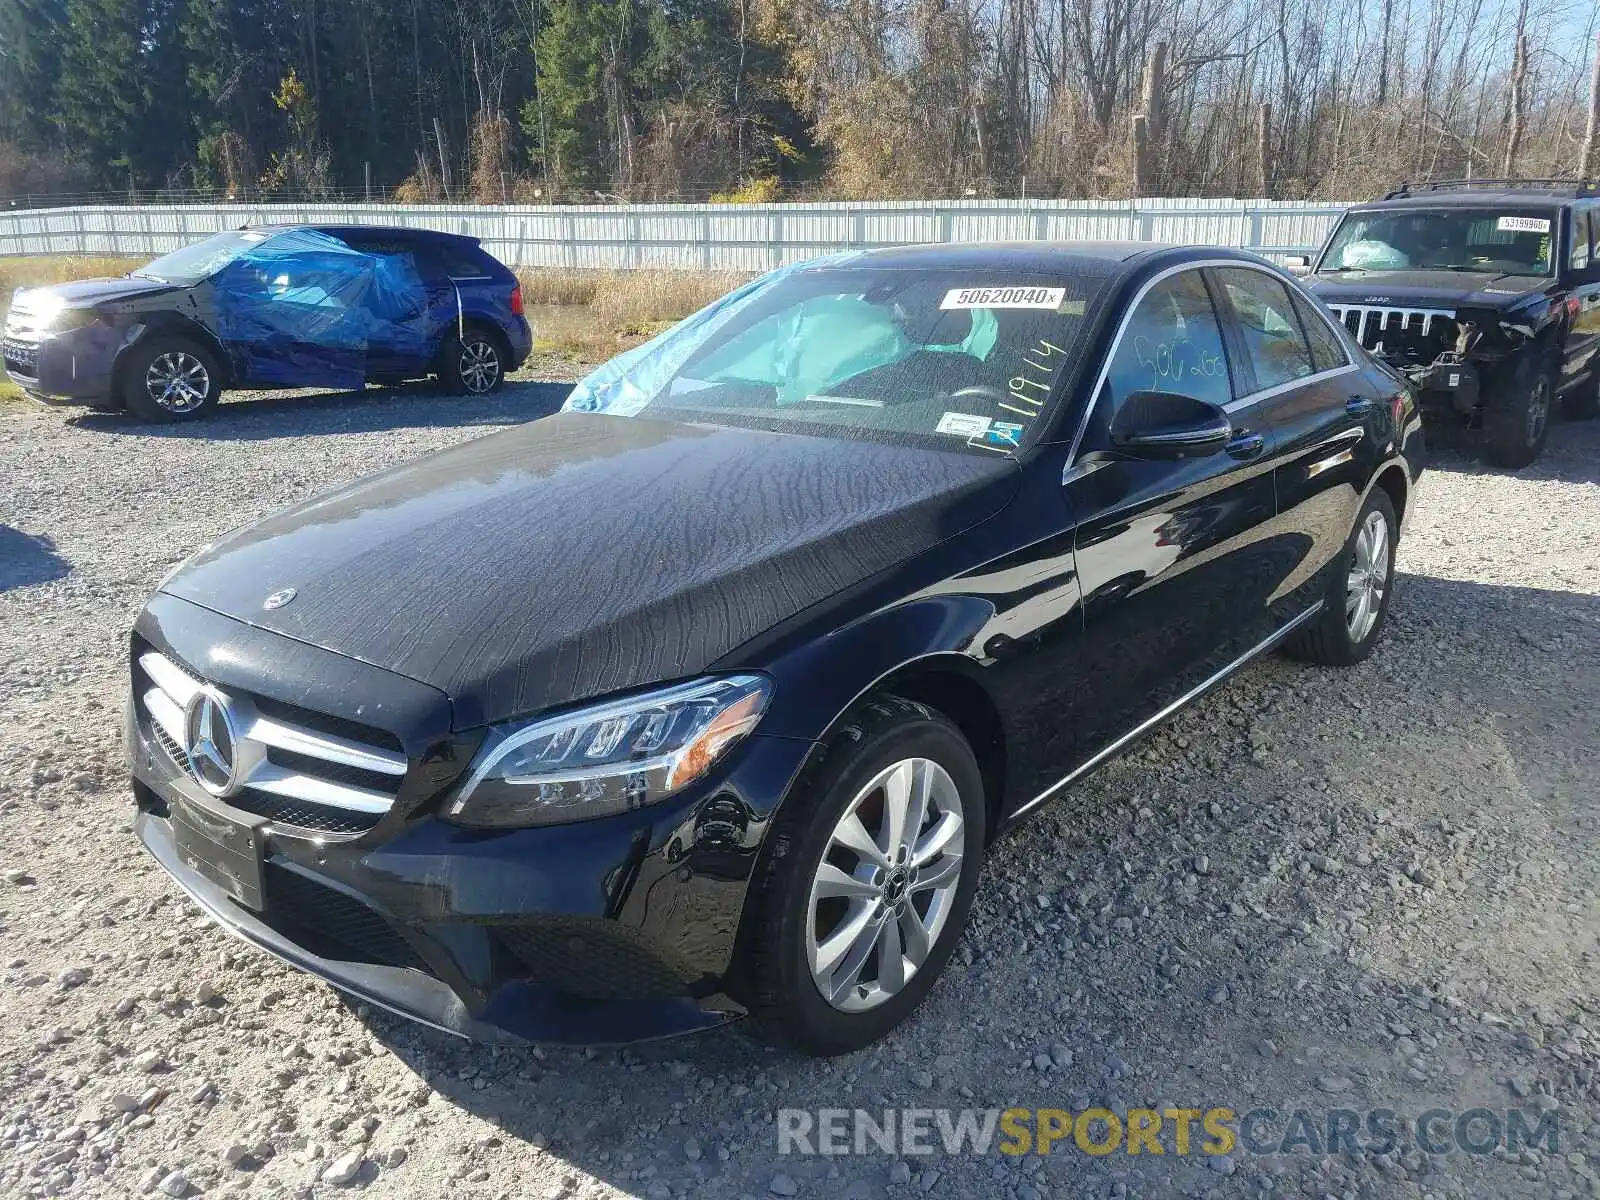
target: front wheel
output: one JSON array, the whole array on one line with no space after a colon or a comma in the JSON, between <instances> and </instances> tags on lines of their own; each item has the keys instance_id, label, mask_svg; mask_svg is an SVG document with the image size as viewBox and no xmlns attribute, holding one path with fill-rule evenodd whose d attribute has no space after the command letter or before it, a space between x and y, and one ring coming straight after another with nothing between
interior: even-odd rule
<instances>
[{"instance_id":1,"label":"front wheel","mask_svg":"<svg viewBox=\"0 0 1600 1200\"><path fill-rule=\"evenodd\" d=\"M1332 571L1322 613L1288 640L1284 648L1290 656L1325 665L1350 666L1364 660L1375 646L1387 615L1392 591L1398 524L1392 502L1383 488L1375 488L1360 511L1355 527Z\"/></svg>"},{"instance_id":2,"label":"front wheel","mask_svg":"<svg viewBox=\"0 0 1600 1200\"><path fill-rule=\"evenodd\" d=\"M1498 466L1514 469L1531 464L1544 449L1554 404L1553 373L1543 362L1530 362L1513 377L1508 395L1495 398L1485 416L1484 426L1488 456Z\"/></svg>"},{"instance_id":3,"label":"front wheel","mask_svg":"<svg viewBox=\"0 0 1600 1200\"><path fill-rule=\"evenodd\" d=\"M216 407L222 391L221 373L215 358L207 348L189 338L156 334L131 348L119 371L121 398L126 409L143 420L168 422L191 420L204 416Z\"/></svg>"},{"instance_id":4,"label":"front wheel","mask_svg":"<svg viewBox=\"0 0 1600 1200\"><path fill-rule=\"evenodd\" d=\"M457 395L483 395L498 389L504 381L505 357L498 340L484 331L469 326L463 334L450 333L440 351L439 372L440 383L446 392Z\"/></svg>"},{"instance_id":5,"label":"front wheel","mask_svg":"<svg viewBox=\"0 0 1600 1200\"><path fill-rule=\"evenodd\" d=\"M849 718L795 785L779 816L756 882L751 947L753 1012L764 1027L810 1054L833 1055L861 1049L903 1021L921 1003L953 951L970 911L983 851L986 811L982 778L968 743L949 720L922 705L885 694L867 702Z\"/></svg>"}]
</instances>

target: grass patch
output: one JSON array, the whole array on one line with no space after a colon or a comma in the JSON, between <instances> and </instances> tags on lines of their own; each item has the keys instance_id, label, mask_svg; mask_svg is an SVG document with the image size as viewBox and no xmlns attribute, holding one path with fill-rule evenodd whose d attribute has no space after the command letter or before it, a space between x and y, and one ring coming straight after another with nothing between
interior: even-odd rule
<instances>
[{"instance_id":1,"label":"grass patch","mask_svg":"<svg viewBox=\"0 0 1600 1200\"><path fill-rule=\"evenodd\" d=\"M0 257L0 292L6 293L5 300L9 304L9 293L14 289L88 278L121 276L141 266L150 260L103 256L43 256Z\"/></svg>"},{"instance_id":2,"label":"grass patch","mask_svg":"<svg viewBox=\"0 0 1600 1200\"><path fill-rule=\"evenodd\" d=\"M750 279L743 273L654 270L625 271L528 269L518 272L537 350L590 362L599 361L642 342Z\"/></svg>"}]
</instances>

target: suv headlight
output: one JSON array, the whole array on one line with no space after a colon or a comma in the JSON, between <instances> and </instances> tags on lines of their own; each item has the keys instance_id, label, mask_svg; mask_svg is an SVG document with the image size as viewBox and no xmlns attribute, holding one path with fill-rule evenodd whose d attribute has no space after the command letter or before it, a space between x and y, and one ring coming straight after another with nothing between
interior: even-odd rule
<instances>
[{"instance_id":1,"label":"suv headlight","mask_svg":"<svg viewBox=\"0 0 1600 1200\"><path fill-rule=\"evenodd\" d=\"M509 827L567 823L625 812L665 799L704 775L718 759L756 727L770 698L771 683L759 675L737 675L704 679L608 703L495 727L484 743L464 785L444 814L458 824L485 827Z\"/></svg>"}]
</instances>

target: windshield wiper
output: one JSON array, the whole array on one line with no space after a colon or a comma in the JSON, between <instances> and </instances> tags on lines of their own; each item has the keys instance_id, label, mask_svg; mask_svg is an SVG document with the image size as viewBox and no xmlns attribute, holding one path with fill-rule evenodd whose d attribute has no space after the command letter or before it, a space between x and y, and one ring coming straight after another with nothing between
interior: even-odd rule
<instances>
[{"instance_id":1,"label":"windshield wiper","mask_svg":"<svg viewBox=\"0 0 1600 1200\"><path fill-rule=\"evenodd\" d=\"M1351 266L1346 265L1322 268L1317 274L1326 273L1367 272L1370 268Z\"/></svg>"}]
</instances>

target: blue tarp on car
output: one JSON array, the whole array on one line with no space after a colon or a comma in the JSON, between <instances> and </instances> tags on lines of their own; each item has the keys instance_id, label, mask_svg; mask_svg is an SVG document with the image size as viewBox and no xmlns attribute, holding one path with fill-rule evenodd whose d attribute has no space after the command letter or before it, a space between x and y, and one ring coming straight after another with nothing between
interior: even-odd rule
<instances>
[{"instance_id":1,"label":"blue tarp on car","mask_svg":"<svg viewBox=\"0 0 1600 1200\"><path fill-rule=\"evenodd\" d=\"M308 229L275 234L235 258L213 278L216 334L243 360L235 364L240 374L268 385L358 387L366 382L369 353L380 348L386 353L425 353L431 331L423 317L428 309L427 290L410 255L368 255L334 238Z\"/></svg>"}]
</instances>

